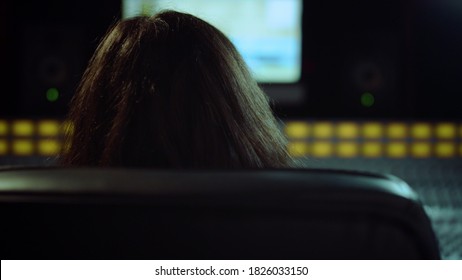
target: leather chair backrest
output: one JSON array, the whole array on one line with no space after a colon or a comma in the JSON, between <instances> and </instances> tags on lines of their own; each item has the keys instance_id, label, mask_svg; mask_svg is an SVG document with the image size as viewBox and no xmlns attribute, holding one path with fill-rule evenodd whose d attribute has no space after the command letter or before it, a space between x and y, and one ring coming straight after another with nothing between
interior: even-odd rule
<instances>
[{"instance_id":1,"label":"leather chair backrest","mask_svg":"<svg viewBox=\"0 0 462 280\"><path fill-rule=\"evenodd\" d=\"M440 259L437 242L429 220L416 195L406 183L393 176L335 170L250 170L218 171L202 170L180 171L171 170L34 168L0 171L0 210L2 214L2 259L83 259L321 259Z\"/></svg>"}]
</instances>

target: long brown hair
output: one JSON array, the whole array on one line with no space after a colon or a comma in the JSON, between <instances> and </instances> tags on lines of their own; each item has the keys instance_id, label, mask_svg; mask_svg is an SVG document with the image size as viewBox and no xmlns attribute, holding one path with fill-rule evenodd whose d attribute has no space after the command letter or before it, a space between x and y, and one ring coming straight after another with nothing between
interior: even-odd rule
<instances>
[{"instance_id":1,"label":"long brown hair","mask_svg":"<svg viewBox=\"0 0 462 280\"><path fill-rule=\"evenodd\" d=\"M74 127L74 132L67 137L68 150L61 155L60 162L65 165L154 167L165 168L247 168L288 167L292 161L286 150L286 141L271 111L268 100L249 72L242 58L233 45L222 32L204 21L191 15L172 11L166 11L151 17L139 17L117 22L108 32L101 42L89 63L72 102L68 118Z\"/></svg>"}]
</instances>

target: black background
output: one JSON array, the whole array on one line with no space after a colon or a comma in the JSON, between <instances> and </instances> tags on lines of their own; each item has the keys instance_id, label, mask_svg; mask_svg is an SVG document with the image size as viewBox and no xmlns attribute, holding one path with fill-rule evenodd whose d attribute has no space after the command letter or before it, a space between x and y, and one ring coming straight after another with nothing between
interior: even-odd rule
<instances>
[{"instance_id":1,"label":"black background","mask_svg":"<svg viewBox=\"0 0 462 280\"><path fill-rule=\"evenodd\" d=\"M311 0L304 1L303 32L302 82L306 89L306 101L295 106L275 107L281 117L363 118L456 119L462 119L461 99L462 63L462 2L455 0L381 0L375 1ZM88 60L101 37L110 25L120 17L120 2L107 0L53 1L2 1L0 5L0 51L2 63L0 117L64 117L71 96ZM45 99L46 89L56 86L60 91L60 100L52 103ZM368 91L375 96L375 104L369 108L360 105L360 96Z\"/></svg>"}]
</instances>

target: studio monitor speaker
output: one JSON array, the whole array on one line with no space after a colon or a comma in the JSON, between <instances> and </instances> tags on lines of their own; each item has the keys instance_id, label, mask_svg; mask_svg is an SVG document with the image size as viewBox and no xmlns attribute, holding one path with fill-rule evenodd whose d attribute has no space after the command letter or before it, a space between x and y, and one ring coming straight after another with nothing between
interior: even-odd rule
<instances>
[{"instance_id":1,"label":"studio monitor speaker","mask_svg":"<svg viewBox=\"0 0 462 280\"><path fill-rule=\"evenodd\" d=\"M304 35L304 63L311 66L310 72L305 72L304 76L310 89L307 104L308 115L327 117L379 117L398 116L406 112L408 99L405 80L407 71L406 58L406 15L403 11L403 5L398 1L367 1L313 0L308 2L305 8Z\"/></svg>"},{"instance_id":2,"label":"studio monitor speaker","mask_svg":"<svg viewBox=\"0 0 462 280\"><path fill-rule=\"evenodd\" d=\"M41 116L64 116L67 110L67 106L74 92L83 70L85 53L84 50L83 30L79 27L63 24L41 24L35 25L30 23L22 27L20 47L19 53L21 74L19 73L20 90L19 99L19 109L22 115Z\"/></svg>"}]
</instances>

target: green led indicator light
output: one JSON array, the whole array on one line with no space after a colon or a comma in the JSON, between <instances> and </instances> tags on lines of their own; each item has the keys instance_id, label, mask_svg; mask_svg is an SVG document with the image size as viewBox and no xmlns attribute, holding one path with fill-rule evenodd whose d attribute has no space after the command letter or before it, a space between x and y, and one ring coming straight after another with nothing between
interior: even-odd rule
<instances>
[{"instance_id":1,"label":"green led indicator light","mask_svg":"<svg viewBox=\"0 0 462 280\"><path fill-rule=\"evenodd\" d=\"M57 88L49 88L46 93L46 97L49 102L54 102L58 100L59 98L59 92Z\"/></svg>"},{"instance_id":2,"label":"green led indicator light","mask_svg":"<svg viewBox=\"0 0 462 280\"><path fill-rule=\"evenodd\" d=\"M366 92L361 95L361 105L365 107L371 107L373 106L375 102L375 98L374 95L368 92Z\"/></svg>"}]
</instances>

